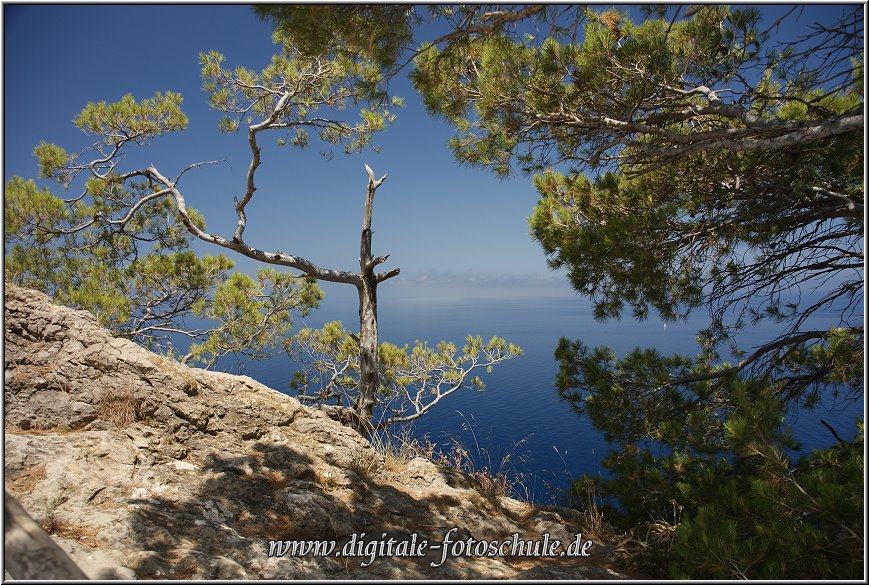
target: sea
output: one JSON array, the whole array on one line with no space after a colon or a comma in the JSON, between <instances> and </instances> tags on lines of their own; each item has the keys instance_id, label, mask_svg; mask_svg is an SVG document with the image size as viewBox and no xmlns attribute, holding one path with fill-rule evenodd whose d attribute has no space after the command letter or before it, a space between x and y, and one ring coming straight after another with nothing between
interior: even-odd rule
<instances>
[{"instance_id":1,"label":"sea","mask_svg":"<svg viewBox=\"0 0 869 585\"><path fill-rule=\"evenodd\" d=\"M538 296L501 298L379 298L379 339L403 346L418 340L455 342L459 349L468 334L503 338L523 348L523 355L496 365L491 374L481 373L485 390L462 389L448 397L406 429L408 436L428 439L442 451L461 444L477 469L484 467L509 473L519 496L543 504L563 503L571 480L583 474L594 476L605 473L599 464L610 448L599 430L559 398L554 383L558 367L553 355L560 336L581 340L589 346L607 345L622 355L638 347L653 347L662 353L696 354L696 335L709 321L702 311L683 322L665 324L654 317L641 322L628 318L600 323L594 319L590 302L582 297L542 298ZM857 432L856 420L865 415L864 399L842 405L825 397L813 410L796 412L785 420L805 453L834 446L838 441L820 420L828 422L845 440L852 440ZM229 357L218 362L216 369L248 375L272 388L292 395L289 382L298 366L285 353L266 360L244 361ZM317 328L327 321L340 320L349 330L359 329L355 295L324 306L295 324ZM771 325L760 325L740 335L743 349L757 347L773 338L777 329ZM808 325L828 325L837 314L817 314Z\"/></svg>"}]
</instances>

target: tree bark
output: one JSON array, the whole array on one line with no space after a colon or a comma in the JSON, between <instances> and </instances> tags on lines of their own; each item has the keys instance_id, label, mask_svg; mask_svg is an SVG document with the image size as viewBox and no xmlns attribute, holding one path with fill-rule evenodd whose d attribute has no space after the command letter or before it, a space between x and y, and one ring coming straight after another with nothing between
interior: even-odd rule
<instances>
[{"instance_id":1,"label":"tree bark","mask_svg":"<svg viewBox=\"0 0 869 585\"><path fill-rule=\"evenodd\" d=\"M373 427L371 420L376 403L379 381L377 357L378 336L376 287L376 280L370 272L363 275L362 281L358 287L359 297L360 334L359 339L360 375L358 398L355 409L355 419L352 426L362 435L368 437ZM370 242L370 229L368 237Z\"/></svg>"},{"instance_id":2,"label":"tree bark","mask_svg":"<svg viewBox=\"0 0 869 585\"><path fill-rule=\"evenodd\" d=\"M379 381L377 353L378 345L377 300L376 292L379 279L373 270L377 265L385 261L387 257L372 258L372 232L371 228L373 205L375 191L386 178L387 174L377 181L373 172L366 164L366 170L369 177L366 196L360 245L360 278L358 282L360 330L359 339L360 375L358 398L354 408L355 416L352 426L364 437L368 437L373 429L372 416L376 404Z\"/></svg>"}]
</instances>

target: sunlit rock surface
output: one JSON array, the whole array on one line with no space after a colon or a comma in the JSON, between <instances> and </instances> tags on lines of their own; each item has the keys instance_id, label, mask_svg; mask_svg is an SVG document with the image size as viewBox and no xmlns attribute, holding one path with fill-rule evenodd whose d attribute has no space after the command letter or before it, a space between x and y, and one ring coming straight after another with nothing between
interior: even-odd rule
<instances>
[{"instance_id":1,"label":"sunlit rock surface","mask_svg":"<svg viewBox=\"0 0 869 585\"><path fill-rule=\"evenodd\" d=\"M268 555L268 540L335 540L338 551L359 532L367 542L381 537L439 544L451 528L453 540L508 540L515 533L528 540L559 539L565 546L587 529L584 515L572 510L535 507L512 500L484 498L465 475L421 458L399 465L388 465L361 436L298 401L245 377L187 368L128 341L114 338L89 313L56 306L47 295L5 284L5 487L90 577L103 579L184 578L284 579L319 578L581 579L626 578L618 572L613 545L595 539L585 558L448 557L441 566L441 550L428 550L425 557L404 558L384 553L364 568L365 557Z\"/></svg>"}]
</instances>

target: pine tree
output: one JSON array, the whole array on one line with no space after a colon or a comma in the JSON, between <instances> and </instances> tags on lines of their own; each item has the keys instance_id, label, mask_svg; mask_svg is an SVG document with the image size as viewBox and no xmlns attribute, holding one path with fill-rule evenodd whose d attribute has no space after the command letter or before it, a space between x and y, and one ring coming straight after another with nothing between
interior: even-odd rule
<instances>
[{"instance_id":1,"label":"pine tree","mask_svg":"<svg viewBox=\"0 0 869 585\"><path fill-rule=\"evenodd\" d=\"M292 253L259 250L244 239L248 225L246 211L257 190L257 170L263 164L261 142L265 136L278 134L278 144L302 147L317 139L328 151L359 152L393 121L401 100L389 97L376 52L358 50L337 38L316 39L308 35L304 46L278 25L273 38L280 50L262 71L225 65L226 58L215 50L199 55L203 85L212 108L223 114L217 128L230 135L242 131L250 150L250 162L240 196L233 198L237 226L229 238L210 232L185 198L184 176L218 161L189 163L172 176L153 166L126 168L124 156L131 148L146 147L163 134L182 131L187 123L179 94L167 92L139 101L129 94L117 102L90 102L73 121L75 125L95 140L79 154L71 154L59 146L44 142L35 148L41 178L52 178L67 188L80 184L80 194L61 201L21 180L8 187L32 214L21 214L13 232L22 234L12 251L14 278L53 292L75 304L96 310L104 321L147 341L159 331L193 335L197 341L184 358L209 362L229 351L258 356L263 350L320 340L325 333L288 339L292 312L304 313L317 305L322 295L315 280L351 285L358 289L360 328L354 340L354 390L342 389L340 403L328 411L366 436L384 420L372 421L381 398L398 421L418 417L445 396L462 387L481 387L468 372L519 355L520 349L496 338L485 344L471 337L458 357L455 345L441 345L435 355L420 347L403 359L413 371L404 372L400 379L424 389L425 399L407 400L406 410L395 410L395 379L380 382L379 354L392 351L378 345L377 285L399 274L399 269L377 271L389 258L372 253L372 221L375 191L386 181L366 165L367 174L358 271L331 270ZM242 274L227 274L233 264L223 256L197 258L186 249L191 237L267 265L295 269L300 277L268 267L259 271L256 280ZM443 370L452 386L430 385L431 375L411 365L415 357L426 356L430 370ZM216 319L219 327L195 332L176 324L191 315ZM39 262L40 255L51 259L51 270ZM81 257L84 249L92 253L90 261ZM90 272L75 273L84 264ZM162 289L165 278L173 289ZM325 351L322 358L339 354Z\"/></svg>"},{"instance_id":2,"label":"pine tree","mask_svg":"<svg viewBox=\"0 0 869 585\"><path fill-rule=\"evenodd\" d=\"M795 19L796 9L771 23L760 9L708 5L659 11L636 23L625 10L586 11L582 34L576 34L576 18L546 29L533 22L486 31L470 14L460 42L427 44L416 57L412 78L431 112L453 124L457 132L450 145L457 160L507 176L516 169L533 174L540 199L529 224L554 268L565 268L574 289L592 299L597 319L620 318L626 311L643 320L654 311L667 323L707 309L710 325L699 334L697 356L665 356L647 348L618 358L612 350L563 339L555 352L562 369L556 384L562 397L591 420L615 446L603 464L613 474L599 487L621 505L609 513L656 544L644 560L667 574L696 577L778 577L859 576L863 542L860 488L862 434L857 448L843 446L790 463L782 413L814 405L823 397L844 401L863 399L863 326L862 322L864 199L863 150L863 15L861 7L836 10L842 16L810 26L800 38L777 38L781 23ZM779 334L753 349L740 347L738 333L762 321L779 325ZM823 475L834 483L828 488L815 480Z\"/></svg>"}]
</instances>

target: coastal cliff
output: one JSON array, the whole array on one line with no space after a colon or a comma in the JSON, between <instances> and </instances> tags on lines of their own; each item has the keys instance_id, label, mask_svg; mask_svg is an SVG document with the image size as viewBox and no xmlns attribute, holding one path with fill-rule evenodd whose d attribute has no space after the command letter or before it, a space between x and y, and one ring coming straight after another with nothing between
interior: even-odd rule
<instances>
[{"instance_id":1,"label":"coastal cliff","mask_svg":"<svg viewBox=\"0 0 869 585\"><path fill-rule=\"evenodd\" d=\"M469 477L420 457L392 466L360 435L292 398L246 377L189 368L108 333L89 313L55 305L47 295L5 283L5 365L5 488L91 578L382 579L589 579L626 578L615 567L615 546L588 532L586 517L577 511L484 497ZM400 556L395 550L364 548L372 540L440 544L446 536L453 541L560 541L562 551L579 538L592 542L584 556L527 557L474 552L471 544L457 557L432 548L416 556ZM269 556L269 541L334 541L338 554ZM355 548L361 556L340 555Z\"/></svg>"}]
</instances>

